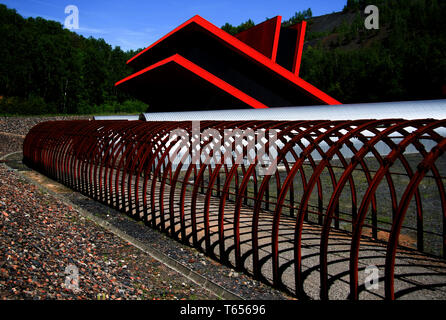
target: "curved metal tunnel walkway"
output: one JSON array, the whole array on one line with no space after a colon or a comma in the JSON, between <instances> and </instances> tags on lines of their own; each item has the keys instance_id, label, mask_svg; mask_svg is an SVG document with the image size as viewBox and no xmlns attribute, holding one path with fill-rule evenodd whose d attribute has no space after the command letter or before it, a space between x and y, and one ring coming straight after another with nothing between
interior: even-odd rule
<instances>
[{"instance_id":1,"label":"curved metal tunnel walkway","mask_svg":"<svg viewBox=\"0 0 446 320\"><path fill-rule=\"evenodd\" d=\"M434 299L446 298L446 160L443 154L446 149L446 120L388 120L318 121L201 121L197 132L193 122L91 121L57 121L40 123L30 130L25 139L23 148L24 162L29 166L95 199L127 213L185 243L200 249L216 259L290 292L299 298L344 299L390 299L410 297L415 294ZM369 266L376 266L379 274L377 287L367 286ZM268 159L257 156L263 150Z\"/></svg>"}]
</instances>

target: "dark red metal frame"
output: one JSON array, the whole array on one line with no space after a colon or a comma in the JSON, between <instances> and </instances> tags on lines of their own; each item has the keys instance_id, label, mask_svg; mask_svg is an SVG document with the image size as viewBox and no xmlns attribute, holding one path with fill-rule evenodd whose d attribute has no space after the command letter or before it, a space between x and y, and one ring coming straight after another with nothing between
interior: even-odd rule
<instances>
[{"instance_id":1,"label":"dark red metal frame","mask_svg":"<svg viewBox=\"0 0 446 320\"><path fill-rule=\"evenodd\" d=\"M281 23L281 16L277 16L246 30L235 35L236 38L245 43L249 45L264 55L269 58L274 62L276 62L277 52L278 48L280 31Z\"/></svg>"},{"instance_id":2,"label":"dark red metal frame","mask_svg":"<svg viewBox=\"0 0 446 320\"><path fill-rule=\"evenodd\" d=\"M187 61L187 68L190 72L189 78L197 74L212 85L224 83L225 92L231 95L236 100L220 104L219 108L225 107L250 108L263 108L296 105L326 104L337 105L341 103L301 78L299 73L302 56L306 25L305 21L289 28L281 28L281 16L275 17L233 36L227 33L201 17L196 15L130 59L126 64L135 69L135 73L119 81L115 85L119 88L148 103L153 111L165 111L166 104L171 98L170 92L175 91L183 98L169 106L171 110L178 107L182 110L206 109L210 107L214 90L218 91L223 88L218 85L214 88L202 85L189 96L187 92L180 92L183 85L175 83L176 76L170 71L153 73L168 61L185 66L177 60ZM278 53L281 49L281 44L287 46L281 52L287 51L286 56L278 60ZM163 83L157 86L157 81L146 83L148 78L163 79ZM288 35L280 42L281 33L285 30ZM184 86L188 80L179 80ZM204 101L197 101L197 96L202 97ZM239 99L243 104L238 103Z\"/></svg>"},{"instance_id":3,"label":"dark red metal frame","mask_svg":"<svg viewBox=\"0 0 446 320\"><path fill-rule=\"evenodd\" d=\"M161 67L169 63L178 65L178 66L187 70L213 85L218 89L223 91L233 96L248 106L250 106L257 109L268 108L267 106L233 86L212 74L185 58L178 54L174 55L135 73L128 77L116 83L116 86L149 73L150 71Z\"/></svg>"},{"instance_id":4,"label":"dark red metal frame","mask_svg":"<svg viewBox=\"0 0 446 320\"><path fill-rule=\"evenodd\" d=\"M294 246L295 293L299 297L305 297L302 273L302 233L307 223L313 223L308 215L315 215L320 226L320 263L321 299L328 299L329 286L328 261L328 246L331 230L339 228L340 221L351 224L351 236L349 270L351 299L358 299L358 267L360 244L365 226L372 229L372 237L377 238L378 230L377 190L382 182L386 184L393 214L387 247L385 267L385 294L388 299L395 299L394 284L395 260L404 220L410 204L414 202L417 219L417 251L424 251L423 210L420 185L428 172L430 178L434 179L441 205L438 210L443 222L441 233L443 249L441 254L446 258L446 199L443 173L435 164L446 149L446 138L440 135L437 130L446 128L446 120L387 120L325 121L206 121L200 123L201 130L212 128L223 137L225 129L278 130L278 139L283 145L278 149L277 164L284 167L287 175L281 176L279 171L260 179L255 165L217 163L213 167L204 161L198 165L183 165L189 154L184 154L180 163L174 168L169 156L174 144L169 142L169 134L178 128L190 136L189 147L193 139L192 122L90 121L56 121L40 123L28 132L23 147L24 163L80 192L131 215L185 243L200 248L203 240L205 252L214 257L210 226L211 199L219 198L218 221L218 239L219 260L230 264L224 236L226 204L229 200L234 206L233 216L235 267L243 270L240 229L241 208L252 208L252 247L254 276L261 278L259 235L260 212L270 212L273 219L271 233L273 285L281 287L279 267L279 230L281 218L285 215L295 217ZM397 162L401 163L409 182L402 193L396 189L391 168ZM347 192L351 199L350 219L340 217L339 204L342 192ZM367 188L361 197L353 173L360 170L366 178ZM414 166L404 152L410 146L415 147L421 160ZM204 237L199 239L197 212L203 212ZM380 166L372 171L365 160L372 156ZM390 151L387 155L377 151L377 143L385 143ZM301 181L302 195L300 199L296 199L297 181ZM314 190L317 194L318 202L315 206L309 202ZM423 143L427 140L436 145L427 151ZM354 155L347 159L342 148L346 148ZM190 205L190 225L184 218ZM179 203L180 212L176 222L175 206ZM202 150L209 142L199 140ZM269 194L274 185L276 189L275 196ZM254 195L247 188L252 182ZM329 182L323 180L323 174L328 174ZM334 169L342 169L342 174L335 174ZM188 227L192 230L190 236L185 232ZM304 168L311 168L310 177ZM210 152L205 156L209 159L214 153ZM200 193L204 198L204 204L199 199ZM268 151L270 141L263 147ZM166 203L165 192L170 192ZM190 192L190 203L185 197ZM371 225L366 223L367 217L371 220ZM335 157L338 164L332 163ZM314 159L316 153L320 159Z\"/></svg>"}]
</instances>

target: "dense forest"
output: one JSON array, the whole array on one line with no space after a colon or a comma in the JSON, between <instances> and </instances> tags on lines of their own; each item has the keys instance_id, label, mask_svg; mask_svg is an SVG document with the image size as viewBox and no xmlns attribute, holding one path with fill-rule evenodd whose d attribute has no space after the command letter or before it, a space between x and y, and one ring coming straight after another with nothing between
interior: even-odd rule
<instances>
[{"instance_id":1,"label":"dense forest","mask_svg":"<svg viewBox=\"0 0 446 320\"><path fill-rule=\"evenodd\" d=\"M130 97L115 89L114 83L131 73L125 62L137 52L131 51L125 52L118 47L113 48L102 39L86 38L64 28L60 23L43 19L39 17L24 19L14 9L9 9L4 5L0 5L0 114L63 114L120 113L139 112L147 110L147 105Z\"/></svg>"},{"instance_id":2,"label":"dense forest","mask_svg":"<svg viewBox=\"0 0 446 320\"><path fill-rule=\"evenodd\" d=\"M310 7L306 10L297 12L290 18L289 19L282 22L282 27L287 27L295 24L300 22L304 20L307 20L312 18L312 11ZM227 23L221 27L224 30L232 35L234 35L250 28L256 25L252 19L248 19L246 22L244 22L237 26L234 26L228 23Z\"/></svg>"},{"instance_id":3,"label":"dense forest","mask_svg":"<svg viewBox=\"0 0 446 320\"><path fill-rule=\"evenodd\" d=\"M320 32L311 32L311 26L314 20L311 9L297 12L287 20L283 20L282 26L286 27L304 20L308 20L308 29L300 76L307 81L344 103L428 99L446 98L446 0L374 0L373 4L380 9L380 30L366 30L364 24L365 0L348 0L342 14L355 17L339 24L331 30ZM131 73L125 62L138 51L124 51L117 47L113 48L102 39L86 38L63 28L60 23L39 18L23 18L14 10L0 4L0 114L43 114L66 113L88 114L93 113L141 112L147 110L147 105L133 99L114 88L114 83ZM249 19L238 26L226 24L221 28L233 35L256 24Z\"/></svg>"}]
</instances>

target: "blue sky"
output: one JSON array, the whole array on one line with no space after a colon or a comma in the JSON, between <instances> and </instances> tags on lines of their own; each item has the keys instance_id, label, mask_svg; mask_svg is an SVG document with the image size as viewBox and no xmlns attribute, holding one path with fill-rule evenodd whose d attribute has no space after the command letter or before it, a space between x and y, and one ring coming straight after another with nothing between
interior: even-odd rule
<instances>
[{"instance_id":1,"label":"blue sky","mask_svg":"<svg viewBox=\"0 0 446 320\"><path fill-rule=\"evenodd\" d=\"M344 6L347 0L223 0L219 1L209 0L190 0L186 1L174 0L148 1L138 0L111 0L107 1L87 0L0 0L0 3L5 4L10 8L16 9L18 13L25 17L42 17L46 19L58 21L63 24L67 15L64 8L69 5L75 5L79 10L79 29L74 31L87 37L102 38L111 45L120 47L125 50L146 47L194 15L198 14L212 23L220 27L227 22L237 25L251 18L256 24L264 21L266 17L270 18L280 14L285 19L290 18L295 12L311 8L314 16L340 11Z\"/></svg>"}]
</instances>

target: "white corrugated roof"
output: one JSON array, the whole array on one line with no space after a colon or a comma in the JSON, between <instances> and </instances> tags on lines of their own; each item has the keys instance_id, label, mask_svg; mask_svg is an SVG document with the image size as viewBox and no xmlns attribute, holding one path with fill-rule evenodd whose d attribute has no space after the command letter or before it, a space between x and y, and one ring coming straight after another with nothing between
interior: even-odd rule
<instances>
[{"instance_id":1,"label":"white corrugated roof","mask_svg":"<svg viewBox=\"0 0 446 320\"><path fill-rule=\"evenodd\" d=\"M401 118L410 120L415 119L433 118L434 119L446 119L446 100L426 100L424 101L408 101L376 103L334 105L283 107L263 109L245 109L223 110L196 111L178 112L144 113L140 115L140 120L151 121L166 121L219 120L298 120L346 120L369 119L380 119Z\"/></svg>"}]
</instances>

